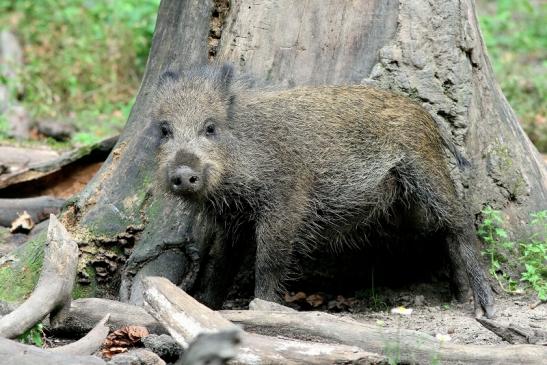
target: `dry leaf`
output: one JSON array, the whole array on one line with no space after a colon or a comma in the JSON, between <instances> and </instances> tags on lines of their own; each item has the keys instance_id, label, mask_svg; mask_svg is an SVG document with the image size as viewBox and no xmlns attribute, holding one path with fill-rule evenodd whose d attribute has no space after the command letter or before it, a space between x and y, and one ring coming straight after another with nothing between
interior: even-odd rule
<instances>
[{"instance_id":1,"label":"dry leaf","mask_svg":"<svg viewBox=\"0 0 547 365\"><path fill-rule=\"evenodd\" d=\"M284 297L285 302L290 303L301 301L306 299L306 294L303 292L297 292L297 293L292 295L288 293L285 294Z\"/></svg>"},{"instance_id":2,"label":"dry leaf","mask_svg":"<svg viewBox=\"0 0 547 365\"><path fill-rule=\"evenodd\" d=\"M144 337L148 336L149 334L148 330L144 327L140 326L125 326L109 334L103 343L103 348L101 351L103 357L110 359L113 355L128 351L128 347L132 347L140 341Z\"/></svg>"},{"instance_id":3,"label":"dry leaf","mask_svg":"<svg viewBox=\"0 0 547 365\"><path fill-rule=\"evenodd\" d=\"M111 347L107 349L107 348L101 350L101 353L104 358L110 359L115 355L121 353L127 352L129 348L125 347Z\"/></svg>"},{"instance_id":4,"label":"dry leaf","mask_svg":"<svg viewBox=\"0 0 547 365\"><path fill-rule=\"evenodd\" d=\"M12 222L10 230L11 233L27 233L34 227L34 223L30 215L25 211L20 215Z\"/></svg>"},{"instance_id":5,"label":"dry leaf","mask_svg":"<svg viewBox=\"0 0 547 365\"><path fill-rule=\"evenodd\" d=\"M316 308L320 306L325 302L325 298L323 295L319 294L310 294L306 299L306 300L312 307Z\"/></svg>"},{"instance_id":6,"label":"dry leaf","mask_svg":"<svg viewBox=\"0 0 547 365\"><path fill-rule=\"evenodd\" d=\"M328 309L332 311L345 311L349 309L354 305L355 299L353 298L345 298L345 297L341 295L337 295L336 299L334 300L329 301L328 305Z\"/></svg>"}]
</instances>

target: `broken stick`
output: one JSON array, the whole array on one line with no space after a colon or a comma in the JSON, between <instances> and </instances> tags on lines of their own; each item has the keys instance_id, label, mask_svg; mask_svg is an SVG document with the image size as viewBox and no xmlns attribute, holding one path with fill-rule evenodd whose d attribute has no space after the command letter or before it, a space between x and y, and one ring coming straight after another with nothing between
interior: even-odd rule
<instances>
[{"instance_id":1,"label":"broken stick","mask_svg":"<svg viewBox=\"0 0 547 365\"><path fill-rule=\"evenodd\" d=\"M53 352L35 347L30 345L25 345L15 341L4 338L0 338L0 365L105 365L105 362L97 357L93 356L77 356Z\"/></svg>"},{"instance_id":2,"label":"broken stick","mask_svg":"<svg viewBox=\"0 0 547 365\"><path fill-rule=\"evenodd\" d=\"M100 349L105 339L109 333L110 329L106 324L111 314L107 314L97 324L88 334L77 341L64 346L57 347L49 349L49 351L72 355L91 355Z\"/></svg>"}]
</instances>

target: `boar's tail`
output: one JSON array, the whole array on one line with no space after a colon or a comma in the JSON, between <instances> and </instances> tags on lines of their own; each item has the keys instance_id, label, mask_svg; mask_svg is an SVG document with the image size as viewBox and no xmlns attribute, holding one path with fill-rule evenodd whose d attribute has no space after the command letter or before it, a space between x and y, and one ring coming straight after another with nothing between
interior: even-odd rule
<instances>
[{"instance_id":1,"label":"boar's tail","mask_svg":"<svg viewBox=\"0 0 547 365\"><path fill-rule=\"evenodd\" d=\"M471 166L471 165L470 161L465 158L456 148L453 142L443 133L441 133L442 140L443 144L451 153L455 158L460 169L465 169Z\"/></svg>"}]
</instances>

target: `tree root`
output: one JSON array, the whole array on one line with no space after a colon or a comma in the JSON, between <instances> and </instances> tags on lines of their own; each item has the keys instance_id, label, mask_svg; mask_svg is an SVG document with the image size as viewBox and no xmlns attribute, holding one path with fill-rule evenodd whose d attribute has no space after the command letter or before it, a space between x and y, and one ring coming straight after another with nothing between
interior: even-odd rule
<instances>
[{"instance_id":1,"label":"tree root","mask_svg":"<svg viewBox=\"0 0 547 365\"><path fill-rule=\"evenodd\" d=\"M0 319L0 337L14 338L22 334L50 313L50 321L53 322L70 308L71 296L76 274L79 250L77 245L72 239L64 227L55 216L51 214L49 225L43 265L39 280L31 296L16 309Z\"/></svg>"}]
</instances>

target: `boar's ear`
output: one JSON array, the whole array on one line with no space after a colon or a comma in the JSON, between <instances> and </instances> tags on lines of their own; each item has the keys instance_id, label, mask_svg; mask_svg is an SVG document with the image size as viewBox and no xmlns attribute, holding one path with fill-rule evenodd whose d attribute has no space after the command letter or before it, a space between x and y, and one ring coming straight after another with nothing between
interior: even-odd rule
<instances>
[{"instance_id":1,"label":"boar's ear","mask_svg":"<svg viewBox=\"0 0 547 365\"><path fill-rule=\"evenodd\" d=\"M221 66L219 78L221 83L224 88L228 89L232 81L234 72L234 69L232 65L228 63L225 63Z\"/></svg>"},{"instance_id":2,"label":"boar's ear","mask_svg":"<svg viewBox=\"0 0 547 365\"><path fill-rule=\"evenodd\" d=\"M161 86L169 82L171 82L178 81L180 78L180 74L174 71L170 70L169 70L161 74L159 78L158 85Z\"/></svg>"}]
</instances>

